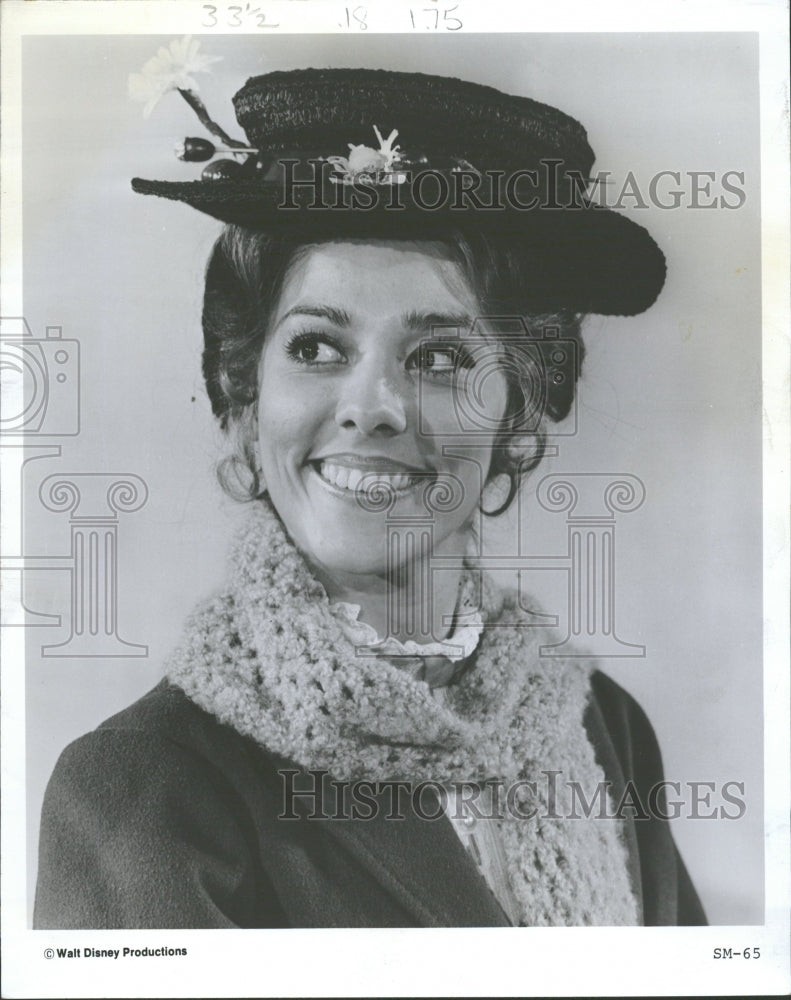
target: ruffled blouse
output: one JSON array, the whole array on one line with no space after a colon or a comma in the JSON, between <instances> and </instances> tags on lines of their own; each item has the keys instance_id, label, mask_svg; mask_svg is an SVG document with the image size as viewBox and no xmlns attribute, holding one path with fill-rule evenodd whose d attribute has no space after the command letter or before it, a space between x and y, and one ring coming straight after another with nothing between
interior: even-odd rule
<instances>
[{"instance_id":1,"label":"ruffled blouse","mask_svg":"<svg viewBox=\"0 0 791 1000\"><path fill-rule=\"evenodd\" d=\"M436 700L445 701L447 685L453 681L463 663L476 649L483 631L482 612L475 602L475 589L468 578L462 588L450 635L443 639L424 644L409 640L403 642L394 637L380 637L372 626L359 620L361 606L343 601L330 604L330 611L340 624L348 639L357 647L364 647L374 655L385 657L394 665L427 682ZM514 924L518 923L518 908L509 879L505 853L496 820L487 818L492 815L491 789L483 788L481 796L473 803L465 802L452 787L446 787L444 806L452 827L501 906Z\"/></svg>"}]
</instances>

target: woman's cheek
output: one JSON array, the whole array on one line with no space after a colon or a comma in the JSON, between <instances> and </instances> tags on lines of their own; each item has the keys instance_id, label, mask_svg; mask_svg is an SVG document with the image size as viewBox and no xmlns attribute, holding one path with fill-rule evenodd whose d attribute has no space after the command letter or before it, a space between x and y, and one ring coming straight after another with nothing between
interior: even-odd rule
<instances>
[{"instance_id":1,"label":"woman's cheek","mask_svg":"<svg viewBox=\"0 0 791 1000\"><path fill-rule=\"evenodd\" d=\"M441 445L456 440L461 440L464 432L463 422L460 418L463 412L459 407L459 402L455 388L451 386L431 386L421 387L416 402L418 432L428 440L437 442L437 450L441 452Z\"/></svg>"},{"instance_id":2,"label":"woman's cheek","mask_svg":"<svg viewBox=\"0 0 791 1000\"><path fill-rule=\"evenodd\" d=\"M465 467L467 489L475 489L479 500L487 482L495 442L498 437L506 411L507 399L507 382L502 373L489 366L488 370L481 367L475 369L469 379L459 389L456 401L456 411L463 414L461 419L467 431L454 452L463 457L459 460ZM474 466L474 477L471 471Z\"/></svg>"},{"instance_id":3,"label":"woman's cheek","mask_svg":"<svg viewBox=\"0 0 791 1000\"><path fill-rule=\"evenodd\" d=\"M444 439L443 443L465 448L474 442L476 449L487 443L493 443L499 431L506 407L507 385L503 376L499 373L478 377L474 373L462 382L421 393L419 421L421 431L424 435Z\"/></svg>"},{"instance_id":4,"label":"woman's cheek","mask_svg":"<svg viewBox=\"0 0 791 1000\"><path fill-rule=\"evenodd\" d=\"M315 441L315 436L331 416L331 402L325 387L317 384L317 380L300 373L295 375L284 373L281 377L271 376L268 384L263 383L259 405L259 432L261 436L270 438L273 444L290 445L299 445L309 450Z\"/></svg>"},{"instance_id":5,"label":"woman's cheek","mask_svg":"<svg viewBox=\"0 0 791 1000\"><path fill-rule=\"evenodd\" d=\"M458 519L459 515L466 516L476 506L482 492L486 469L488 469L490 452L486 446L486 436L470 435L468 422L463 420L464 409L459 406L459 399L453 397L454 389L443 387L430 395L423 393L419 424L424 454L431 454L431 466L441 475L451 476L453 481L448 484L452 495L460 500L460 504L449 520Z\"/></svg>"}]
</instances>

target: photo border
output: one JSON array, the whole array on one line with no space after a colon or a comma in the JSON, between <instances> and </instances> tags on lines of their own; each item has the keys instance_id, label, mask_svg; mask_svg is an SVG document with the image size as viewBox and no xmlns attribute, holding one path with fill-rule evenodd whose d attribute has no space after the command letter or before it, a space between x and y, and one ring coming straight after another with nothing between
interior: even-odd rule
<instances>
[{"instance_id":1,"label":"photo border","mask_svg":"<svg viewBox=\"0 0 791 1000\"><path fill-rule=\"evenodd\" d=\"M527 31L758 31L760 39L762 251L763 282L765 702L765 926L738 928L532 928L480 929L325 931L306 930L172 931L33 931L26 929L25 812L24 629L1 630L3 674L3 993L7 996L164 996L317 995L630 995L783 994L789 989L789 701L788 610L789 298L789 189L788 122L783 103L788 97L788 30L785 4L721 3L715 13L707 3L671 0L660 10L613 2L603 11L582 3L558 3L540 12L497 1L478 6L462 0L466 32ZM2 234L0 261L3 277L0 316L22 316L21 230L21 105L9 95L20 93L21 41L25 34L207 34L195 13L204 5L183 0L80 0L5 1L2 6ZM108 970L102 963L80 963L79 969L45 960L48 947L88 945L90 939L100 947L189 947L188 959L131 963ZM316 34L321 24L328 33L344 5L321 0L274 0L261 6L274 10L283 30ZM761 961L717 963L710 957L715 946L761 947ZM398 2L376 12L378 31L393 31L410 5ZM2 537L17 529L20 512L2 503ZM459 968L446 957L461 950L471 959Z\"/></svg>"}]
</instances>

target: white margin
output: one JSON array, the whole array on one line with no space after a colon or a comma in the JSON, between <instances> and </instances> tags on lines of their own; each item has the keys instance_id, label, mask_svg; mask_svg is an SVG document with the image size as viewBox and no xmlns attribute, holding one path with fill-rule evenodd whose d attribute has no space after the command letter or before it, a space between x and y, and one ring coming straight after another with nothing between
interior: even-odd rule
<instances>
[{"instance_id":1,"label":"white margin","mask_svg":"<svg viewBox=\"0 0 791 1000\"><path fill-rule=\"evenodd\" d=\"M3 686L2 714L3 997L210 996L587 995L711 995L786 994L791 987L789 971L789 783L789 523L789 290L788 19L784 2L667 0L660 6L610 1L606 6L557 0L540 11L526 4L459 0L467 31L608 31L759 31L760 49L763 262L765 695L766 829L766 925L746 928L564 929L559 928L411 931L184 931L90 932L98 946L188 946L189 959L127 963L107 976L103 962L82 962L75 968L42 959L45 947L87 944L88 932L46 932L25 930L24 638L20 629L1 629ZM212 33L200 25L201 0L1 0L2 35L2 216L0 316L22 315L20 102L21 41L24 34ZM327 0L260 0L287 32L332 31L343 4ZM380 10L369 4L378 26L368 30L402 31L406 3L392 0ZM760 961L712 963L712 947L749 945L762 947ZM19 514L3 505L3 534ZM470 959L457 968L446 956L463 951Z\"/></svg>"}]
</instances>

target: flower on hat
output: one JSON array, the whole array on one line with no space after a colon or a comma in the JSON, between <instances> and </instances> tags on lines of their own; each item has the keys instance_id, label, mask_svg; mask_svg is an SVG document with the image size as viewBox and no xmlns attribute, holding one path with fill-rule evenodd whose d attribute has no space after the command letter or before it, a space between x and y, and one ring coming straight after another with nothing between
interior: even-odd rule
<instances>
[{"instance_id":1,"label":"flower on hat","mask_svg":"<svg viewBox=\"0 0 791 1000\"><path fill-rule=\"evenodd\" d=\"M363 144L348 144L350 152L348 157L334 156L327 157L327 160L341 176L333 179L345 183L353 183L364 175L366 176L387 174L391 175L387 180L399 182L405 178L392 170L400 159L400 146L393 144L399 133L396 129L392 130L387 139L383 138L377 126L373 126L379 145L378 150Z\"/></svg>"},{"instance_id":2,"label":"flower on hat","mask_svg":"<svg viewBox=\"0 0 791 1000\"><path fill-rule=\"evenodd\" d=\"M147 118L163 96L170 91L175 89L192 91L199 89L192 74L209 71L211 65L221 60L222 57L207 55L199 52L200 42L190 35L172 41L168 47L161 46L157 53L146 62L139 73L131 73L128 80L128 90L130 98L145 103L143 114Z\"/></svg>"}]
</instances>

